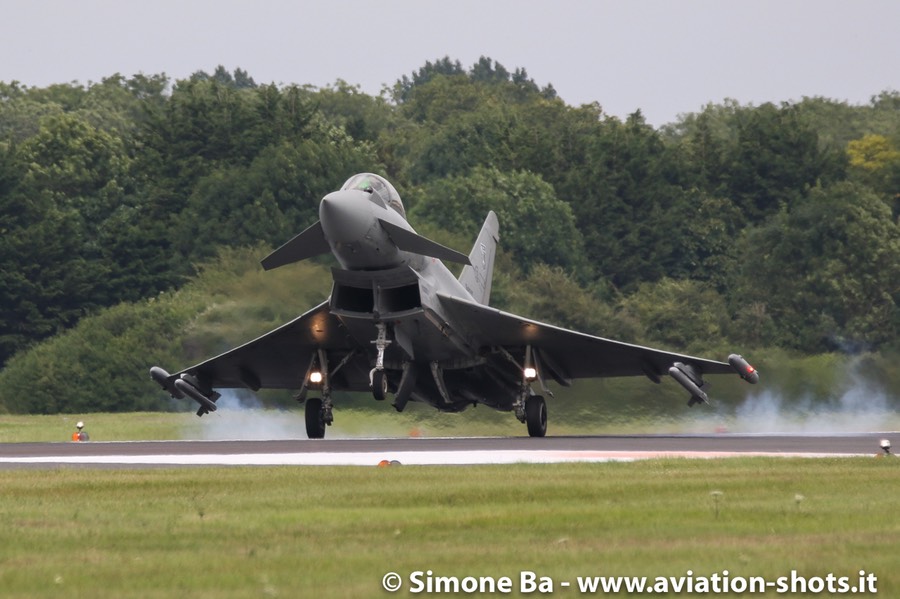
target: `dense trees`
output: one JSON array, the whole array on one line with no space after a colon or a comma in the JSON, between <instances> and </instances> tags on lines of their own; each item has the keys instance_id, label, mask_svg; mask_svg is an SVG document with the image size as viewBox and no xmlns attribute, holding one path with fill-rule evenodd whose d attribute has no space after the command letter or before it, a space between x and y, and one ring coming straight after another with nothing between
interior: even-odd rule
<instances>
[{"instance_id":1,"label":"dense trees","mask_svg":"<svg viewBox=\"0 0 900 599\"><path fill-rule=\"evenodd\" d=\"M408 215L413 223L427 221L461 234L467 239L475 239L489 210L496 212L503 228L501 234L503 248L514 253L525 271L538 264L558 265L583 274L586 265L583 254L583 245L571 207L557 198L552 187L537 175L526 171L502 172L497 169L478 166L466 175L436 179L425 186L422 198Z\"/></svg>"},{"instance_id":2,"label":"dense trees","mask_svg":"<svg viewBox=\"0 0 900 599\"><path fill-rule=\"evenodd\" d=\"M103 242L102 224L122 205L130 187L129 161L120 139L91 125L80 117L72 114L55 114L44 118L37 133L18 144L9 141L6 152L8 191L1 197L3 238L0 242L0 260L3 264L0 303L3 315L0 327L0 359L6 360L14 351L63 327L71 326L82 316L101 306L110 305L121 298L111 277L112 260Z\"/></svg>"},{"instance_id":3,"label":"dense trees","mask_svg":"<svg viewBox=\"0 0 900 599\"><path fill-rule=\"evenodd\" d=\"M845 182L823 188L818 186L789 210L781 212L764 225L747 231L742 243L743 255L756 250L738 277L737 296L752 303L764 304L777 332L767 342L783 346L817 350L833 348L874 348L896 342L900 333L897 308L900 297L900 228L883 200L870 190L857 184Z\"/></svg>"},{"instance_id":4,"label":"dense trees","mask_svg":"<svg viewBox=\"0 0 900 599\"><path fill-rule=\"evenodd\" d=\"M11 83L0 89L9 100L0 106L0 130L8 133L0 145L0 203L3 232L0 283L0 364L25 346L72 325L85 314L120 301L135 301L180 284L197 260L214 255L218 245L245 245L263 241L278 243L315 219L318 198L341 183L348 173L378 168L372 145L360 144L316 109L309 93L297 87L258 86L240 69L233 76L220 68L211 76L201 72L174 85L169 95L165 78L138 76L128 80L117 75L89 88L73 85L33 91Z\"/></svg>"},{"instance_id":5,"label":"dense trees","mask_svg":"<svg viewBox=\"0 0 900 599\"><path fill-rule=\"evenodd\" d=\"M257 83L247 71L220 68L173 82L163 75L112 76L92 85L64 84L32 89L17 82L0 83L0 365L37 342L73 327L86 315L99 313L98 326L128 331L138 327L127 308L103 309L127 301L133 306L184 284L204 262L228 246L277 245L315 220L318 199L356 171L371 170L389 175L403 196L414 225L466 250L489 209L500 215L502 255L493 297L502 306L606 335L697 350L725 339L749 346L778 346L804 352L897 348L900 320L900 93L884 92L862 107L817 97L779 105L744 106L730 99L656 130L637 112L622 120L606 115L599 104L568 107L550 85L538 86L521 67L512 71L484 56L469 69L448 58L430 62L375 98L342 81L321 89ZM15 368L41 361L31 352L18 355Z\"/></svg>"}]
</instances>

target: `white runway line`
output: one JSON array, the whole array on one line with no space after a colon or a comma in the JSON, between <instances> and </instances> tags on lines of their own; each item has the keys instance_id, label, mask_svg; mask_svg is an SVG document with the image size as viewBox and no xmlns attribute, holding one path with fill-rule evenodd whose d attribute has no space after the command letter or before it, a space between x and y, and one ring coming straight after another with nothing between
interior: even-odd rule
<instances>
[{"instance_id":1,"label":"white runway line","mask_svg":"<svg viewBox=\"0 0 900 599\"><path fill-rule=\"evenodd\" d=\"M704 459L728 457L797 457L812 458L835 457L866 457L872 454L769 453L761 452L670 452L502 450L498 451L421 451L308 453L153 455L57 456L0 458L0 463L33 464L141 465L167 466L206 465L264 465L373 466L385 460L395 460L407 465L459 465L580 462L627 462L644 459L667 458L683 458Z\"/></svg>"}]
</instances>

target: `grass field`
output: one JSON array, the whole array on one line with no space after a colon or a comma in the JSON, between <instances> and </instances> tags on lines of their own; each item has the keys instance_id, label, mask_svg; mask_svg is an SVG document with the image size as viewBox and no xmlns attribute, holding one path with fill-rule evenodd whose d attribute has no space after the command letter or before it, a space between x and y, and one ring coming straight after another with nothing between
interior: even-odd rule
<instances>
[{"instance_id":1,"label":"grass field","mask_svg":"<svg viewBox=\"0 0 900 599\"><path fill-rule=\"evenodd\" d=\"M897 517L900 460L851 458L814 460L749 458L722 460L654 460L631 463L459 467L330 467L0 470L0 593L5 597L385 597L381 577L390 570L401 574L406 587L395 596L408 596L408 573L432 570L435 576L517 576L524 570L574 584L577 576L617 575L682 576L689 570L699 577L727 570L733 575L776 578L797 570L804 576L856 576L861 569L877 575L879 596L896 597L900 591L900 521ZM577 589L555 587L555 596L580 596Z\"/></svg>"}]
</instances>

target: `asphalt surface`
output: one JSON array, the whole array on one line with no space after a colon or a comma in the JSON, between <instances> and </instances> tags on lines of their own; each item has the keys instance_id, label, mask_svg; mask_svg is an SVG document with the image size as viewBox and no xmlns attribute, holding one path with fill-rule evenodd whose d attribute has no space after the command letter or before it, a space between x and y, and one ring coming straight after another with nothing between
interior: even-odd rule
<instances>
[{"instance_id":1,"label":"asphalt surface","mask_svg":"<svg viewBox=\"0 0 900 599\"><path fill-rule=\"evenodd\" d=\"M168 456L259 454L324 454L395 452L494 452L501 451L610 452L631 452L669 454L774 454L873 455L879 453L879 441L886 438L900 444L900 433L867 433L842 435L752 435L730 434L706 435L618 435L533 438L523 437L485 438L396 438L252 441L156 441L144 442L28 443L0 444L0 460L13 460L23 458L130 456Z\"/></svg>"}]
</instances>

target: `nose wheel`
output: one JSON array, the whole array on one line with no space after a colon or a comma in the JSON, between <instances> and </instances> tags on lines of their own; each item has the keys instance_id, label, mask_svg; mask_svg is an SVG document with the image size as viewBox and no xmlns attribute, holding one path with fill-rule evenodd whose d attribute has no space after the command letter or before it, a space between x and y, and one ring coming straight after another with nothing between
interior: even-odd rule
<instances>
[{"instance_id":1,"label":"nose wheel","mask_svg":"<svg viewBox=\"0 0 900 599\"><path fill-rule=\"evenodd\" d=\"M374 399L382 401L386 398L388 391L388 382L384 368L384 354L386 349L393 342L387 339L387 328L385 324L380 322L375 324L377 331L376 339L371 343L376 346L377 354L375 366L370 373L370 382Z\"/></svg>"},{"instance_id":2,"label":"nose wheel","mask_svg":"<svg viewBox=\"0 0 900 599\"><path fill-rule=\"evenodd\" d=\"M388 391L388 380L384 370L377 370L373 372L372 389L374 399L378 401L382 401L386 398Z\"/></svg>"}]
</instances>

